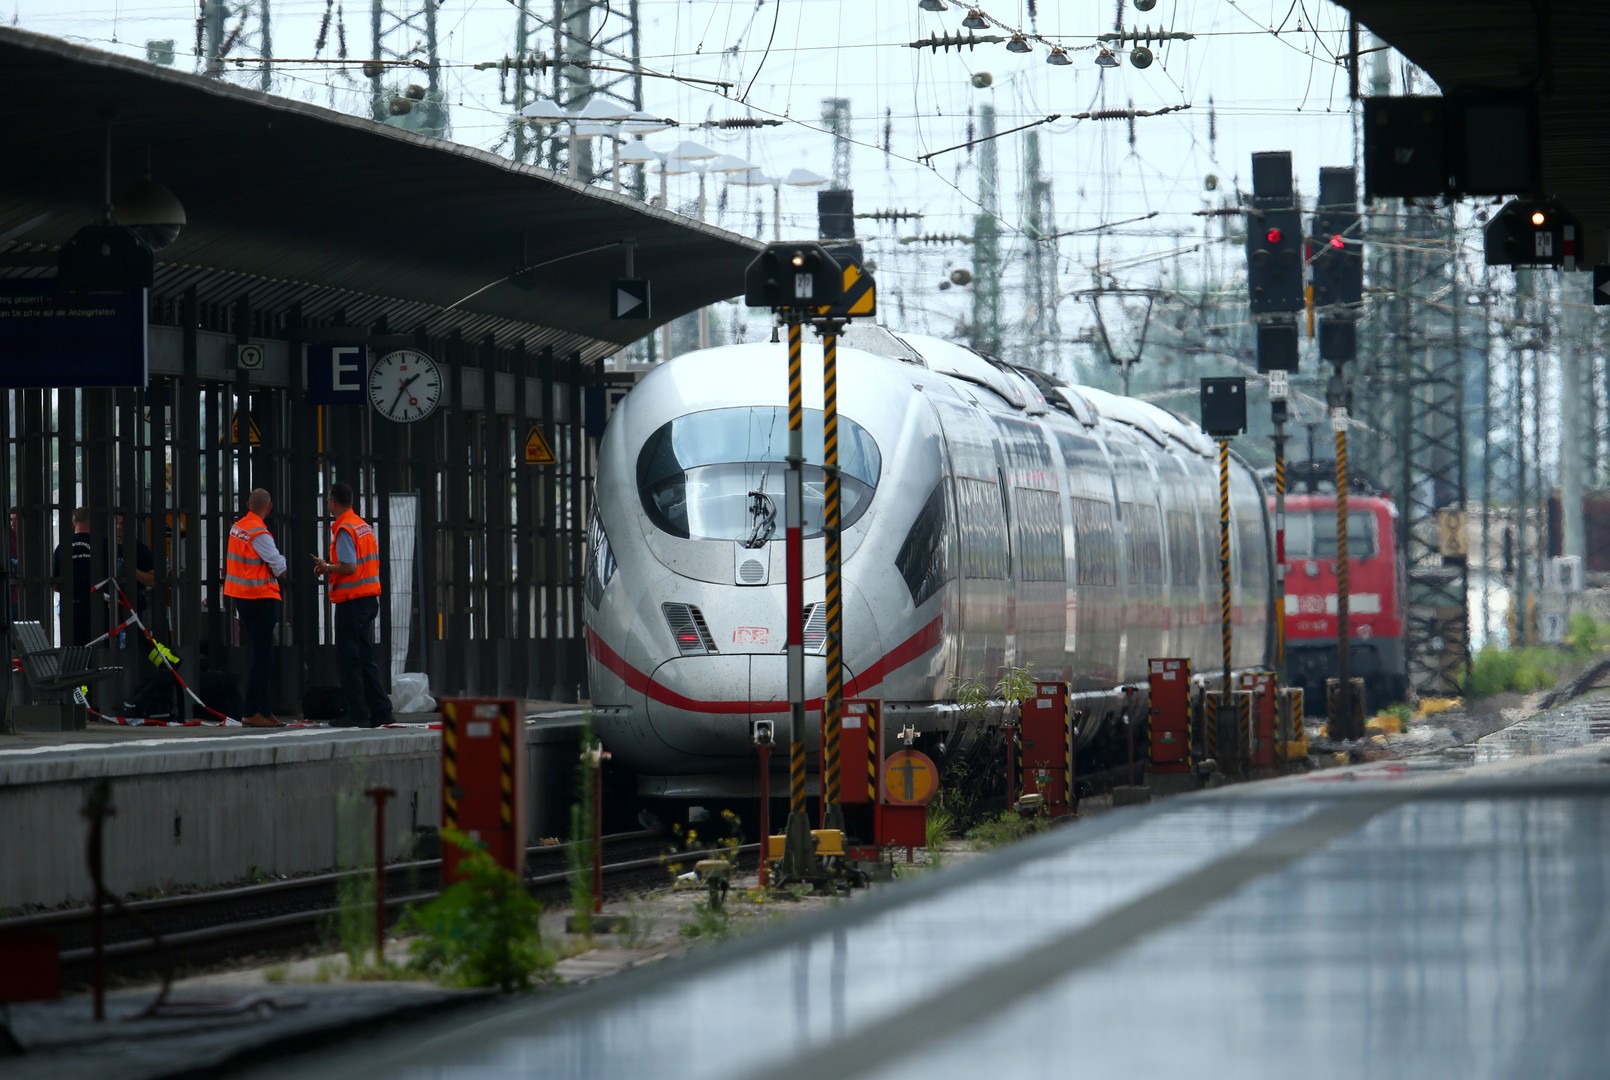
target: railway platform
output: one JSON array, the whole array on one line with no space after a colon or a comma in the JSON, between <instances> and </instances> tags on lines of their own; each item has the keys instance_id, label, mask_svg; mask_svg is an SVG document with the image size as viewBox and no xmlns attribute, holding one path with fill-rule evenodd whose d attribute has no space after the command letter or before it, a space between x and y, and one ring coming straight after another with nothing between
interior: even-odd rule
<instances>
[{"instance_id":1,"label":"railway platform","mask_svg":"<svg viewBox=\"0 0 1610 1080\"><path fill-rule=\"evenodd\" d=\"M1601 1022L1610 982L1610 698L1586 698L1449 753L1218 789L1106 814L756 936L568 994L509 1002L248 1075L413 1078L441 1077L867 1078L1082 1074L1130 1077L1349 1078L1400 1076L1520 1079L1601 1077L1610 1058L1610 1028Z\"/></svg>"},{"instance_id":2,"label":"railway platform","mask_svg":"<svg viewBox=\"0 0 1610 1080\"><path fill-rule=\"evenodd\" d=\"M1511 725L1476 741L1427 754L1206 791L1106 813L669 963L652 963L678 947L600 949L560 965L571 991L510 999L405 984L267 985L249 975L213 976L184 985L176 996L253 1003L246 1013L152 1024L129 1020L151 992L115 994L107 1024L89 1021L87 998L13 1007L9 1018L33 1051L5 1063L6 1075L165 1077L540 1077L544 1078L939 1077L1077 1072L1134 1077L1346 1078L1411 1076L1543 1080L1602 1077L1610 1031L1600 1022L1610 971L1610 695L1600 692Z\"/></svg>"},{"instance_id":3,"label":"railway platform","mask_svg":"<svg viewBox=\"0 0 1610 1080\"><path fill-rule=\"evenodd\" d=\"M396 792L388 814L388 854L404 859L419 829L435 826L440 816L441 737L435 713L412 713L381 729L357 729L298 724L271 730L236 727L127 727L97 722L80 731L0 735L0 820L27 825L9 830L1 843L6 871L0 875L0 909L21 910L87 902L89 895L84 865L84 799L92 782L110 780L113 812L107 827L105 862L108 885L125 895L324 871L338 866L346 801L363 803L360 835L370 828L365 788L383 784ZM574 703L524 701L528 835L541 836L567 832L569 780L587 709Z\"/></svg>"}]
</instances>

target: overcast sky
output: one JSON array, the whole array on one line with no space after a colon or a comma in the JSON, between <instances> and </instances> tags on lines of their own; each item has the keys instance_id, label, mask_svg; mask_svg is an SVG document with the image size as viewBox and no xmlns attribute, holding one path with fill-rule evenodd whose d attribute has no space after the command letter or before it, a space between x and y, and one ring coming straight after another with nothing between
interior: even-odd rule
<instances>
[{"instance_id":1,"label":"overcast sky","mask_svg":"<svg viewBox=\"0 0 1610 1080\"><path fill-rule=\"evenodd\" d=\"M734 115L782 120L784 125L739 131L686 130L649 135L648 144L663 151L686 137L752 162L772 176L803 166L825 176L832 172L832 143L820 120L824 97L849 98L854 119L851 181L858 211L921 211L921 222L863 225L886 317L898 300L905 328L948 335L970 307L964 290L938 288L951 269L971 265L969 248L898 243L918 233L970 233L980 206L977 149L934 154L976 135L976 109L990 102L1001 130L1063 115L1036 128L1059 231L1092 230L1059 239L1056 289L1064 294L1087 286L1098 275L1121 285L1152 286L1175 272L1175 249L1186 248L1185 274L1235 273L1242 261L1240 246L1203 241L1205 220L1194 212L1232 198L1236 184L1249 185L1251 152L1290 149L1300 189L1312 197L1320 166L1353 164L1353 128L1345 69L1333 58L1346 50L1346 13L1326 0L1158 0L1150 12L1122 0L1123 27L1189 33L1195 38L1153 45L1156 61L1144 71L1127 62L1106 70L1094 64L1096 35L1113 30L1118 0L996 0L981 7L998 26L982 33L1039 32L1029 54L1015 55L998 43L945 51L909 48L907 43L960 29L965 7L932 14L905 0L639 0L646 109L689 125ZM486 148L506 146L510 107L501 101L498 75L472 67L514 50L515 0L446 0L438 9L438 34L454 140ZM9 23L140 58L150 39L175 39L181 71L195 68L196 0L0 0ZM274 93L348 111L367 111L367 81L331 63L275 65ZM1025 141L1015 134L997 140L1004 259L1018 274L1026 244L1021 234ZM287 60L313 57L327 0L271 0L273 53ZM711 178L709 220L751 234L771 228L772 189L731 187ZM813 233L814 192L783 188L784 235ZM370 3L341 0L349 56L368 55ZM1072 120L1071 113L1128 108L1188 108L1133 123L1118 121ZM698 183L691 175L670 177L670 205L689 207ZM1065 329L1083 322L1081 302L1069 299L1062 310ZM1045 62L1050 43L1066 47L1072 63L1056 67ZM614 16L594 31L606 38L622 24ZM1008 282L1007 319L1021 309ZM533 11L552 12L552 0L529 0ZM255 71L228 76L256 87ZM336 55L333 31L321 56ZM987 90L972 84L987 72Z\"/></svg>"}]
</instances>

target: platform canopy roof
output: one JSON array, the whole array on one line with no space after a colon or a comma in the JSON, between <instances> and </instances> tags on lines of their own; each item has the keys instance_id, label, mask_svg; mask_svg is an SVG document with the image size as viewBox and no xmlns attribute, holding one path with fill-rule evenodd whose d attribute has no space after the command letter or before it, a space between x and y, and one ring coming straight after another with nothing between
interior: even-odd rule
<instances>
[{"instance_id":1,"label":"platform canopy roof","mask_svg":"<svg viewBox=\"0 0 1610 1080\"><path fill-rule=\"evenodd\" d=\"M108 167L113 198L146 172L178 198L188 219L174 242L157 252L156 294L171 298L194 286L202 302L231 303L245 296L257 312L300 309L305 325L383 326L391 333L461 334L596 361L668 320L741 292L743 272L761 243L556 174L455 143L11 28L0 28L0 154L0 276L40 276L54 271L57 248L81 228L102 220ZM653 320L611 319L611 280L628 277L625 241L633 241L635 276L652 281Z\"/></svg>"},{"instance_id":2,"label":"platform canopy roof","mask_svg":"<svg viewBox=\"0 0 1610 1080\"><path fill-rule=\"evenodd\" d=\"M1610 217L1610 79L1605 72L1605 52L1610 39L1610 4L1577 0L1335 0L1362 24L1426 72L1444 93L1487 90L1530 91L1537 94L1540 132L1542 192L1514 194L1554 197L1581 221L1585 235L1582 265L1610 262L1605 241ZM1360 61L1367 72L1368 55Z\"/></svg>"}]
</instances>

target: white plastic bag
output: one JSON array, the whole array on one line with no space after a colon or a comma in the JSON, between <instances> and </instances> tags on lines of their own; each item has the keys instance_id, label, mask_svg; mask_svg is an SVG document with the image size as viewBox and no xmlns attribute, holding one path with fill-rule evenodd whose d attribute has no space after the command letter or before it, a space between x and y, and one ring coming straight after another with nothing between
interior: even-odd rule
<instances>
[{"instance_id":1,"label":"white plastic bag","mask_svg":"<svg viewBox=\"0 0 1610 1080\"><path fill-rule=\"evenodd\" d=\"M437 709L437 701L429 694L428 677L425 673L405 673L394 674L391 696L394 712L401 713L433 712Z\"/></svg>"}]
</instances>

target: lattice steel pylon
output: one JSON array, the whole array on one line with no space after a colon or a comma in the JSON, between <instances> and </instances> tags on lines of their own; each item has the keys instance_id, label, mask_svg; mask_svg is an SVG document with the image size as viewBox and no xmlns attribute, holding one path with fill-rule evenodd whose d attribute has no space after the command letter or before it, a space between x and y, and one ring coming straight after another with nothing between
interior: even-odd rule
<instances>
[{"instance_id":1,"label":"lattice steel pylon","mask_svg":"<svg viewBox=\"0 0 1610 1080\"><path fill-rule=\"evenodd\" d=\"M1025 334L1024 353L1036 369L1051 372L1056 368L1059 357L1057 342L1061 334L1057 311L1057 273L1058 257L1051 180L1042 172L1038 132L1030 131L1024 135L1025 153L1024 225L1028 243L1025 264L1027 310L1024 325Z\"/></svg>"},{"instance_id":2,"label":"lattice steel pylon","mask_svg":"<svg viewBox=\"0 0 1610 1080\"><path fill-rule=\"evenodd\" d=\"M998 165L995 140L996 120L994 107L987 103L979 106L978 152L980 213L976 215L973 236L974 255L973 282L973 316L971 330L971 343L974 348L986 353L997 354L1001 351L1001 294L1000 285Z\"/></svg>"},{"instance_id":3,"label":"lattice steel pylon","mask_svg":"<svg viewBox=\"0 0 1610 1080\"><path fill-rule=\"evenodd\" d=\"M1407 261L1410 272L1400 285L1414 306L1412 323L1398 328L1401 394L1399 440L1405 451L1400 496L1400 532L1408 568L1408 606L1405 639L1410 686L1422 696L1461 696L1469 675L1468 572L1465 518L1467 502L1464 433L1464 390L1467 358L1461 314L1461 274L1451 214L1412 208L1405 217L1404 235L1414 253Z\"/></svg>"},{"instance_id":4,"label":"lattice steel pylon","mask_svg":"<svg viewBox=\"0 0 1610 1080\"><path fill-rule=\"evenodd\" d=\"M558 105L577 111L597 97L632 111L643 109L639 0L551 0L551 17L538 17L534 9L548 0L516 0L517 16L515 55L530 60L539 54L534 42L545 35L549 47L544 59L527 67L525 79L517 81L514 105L516 112L530 100L530 71L545 62L550 75L549 95ZM540 157L546 166L590 181L598 177L589 139L572 140L565 125L546 125L544 138L529 141L522 133L516 136L516 160L525 161ZM572 144L577 155L573 168L571 160Z\"/></svg>"},{"instance_id":5,"label":"lattice steel pylon","mask_svg":"<svg viewBox=\"0 0 1610 1080\"><path fill-rule=\"evenodd\" d=\"M446 137L450 132L449 114L441 85L437 30L437 4L429 0L371 0L371 59L376 62L364 70L371 83L371 111L374 120L429 136ZM419 73L427 80L423 87L413 80Z\"/></svg>"},{"instance_id":6,"label":"lattice steel pylon","mask_svg":"<svg viewBox=\"0 0 1610 1080\"><path fill-rule=\"evenodd\" d=\"M851 190L851 101L846 98L827 98L822 100L822 119L833 139L832 177L830 186L832 190Z\"/></svg>"},{"instance_id":7,"label":"lattice steel pylon","mask_svg":"<svg viewBox=\"0 0 1610 1080\"><path fill-rule=\"evenodd\" d=\"M270 92L272 88L271 0L200 0L196 25L196 69L212 77L222 77L230 64L244 64L254 57L258 62L260 91Z\"/></svg>"}]
</instances>

